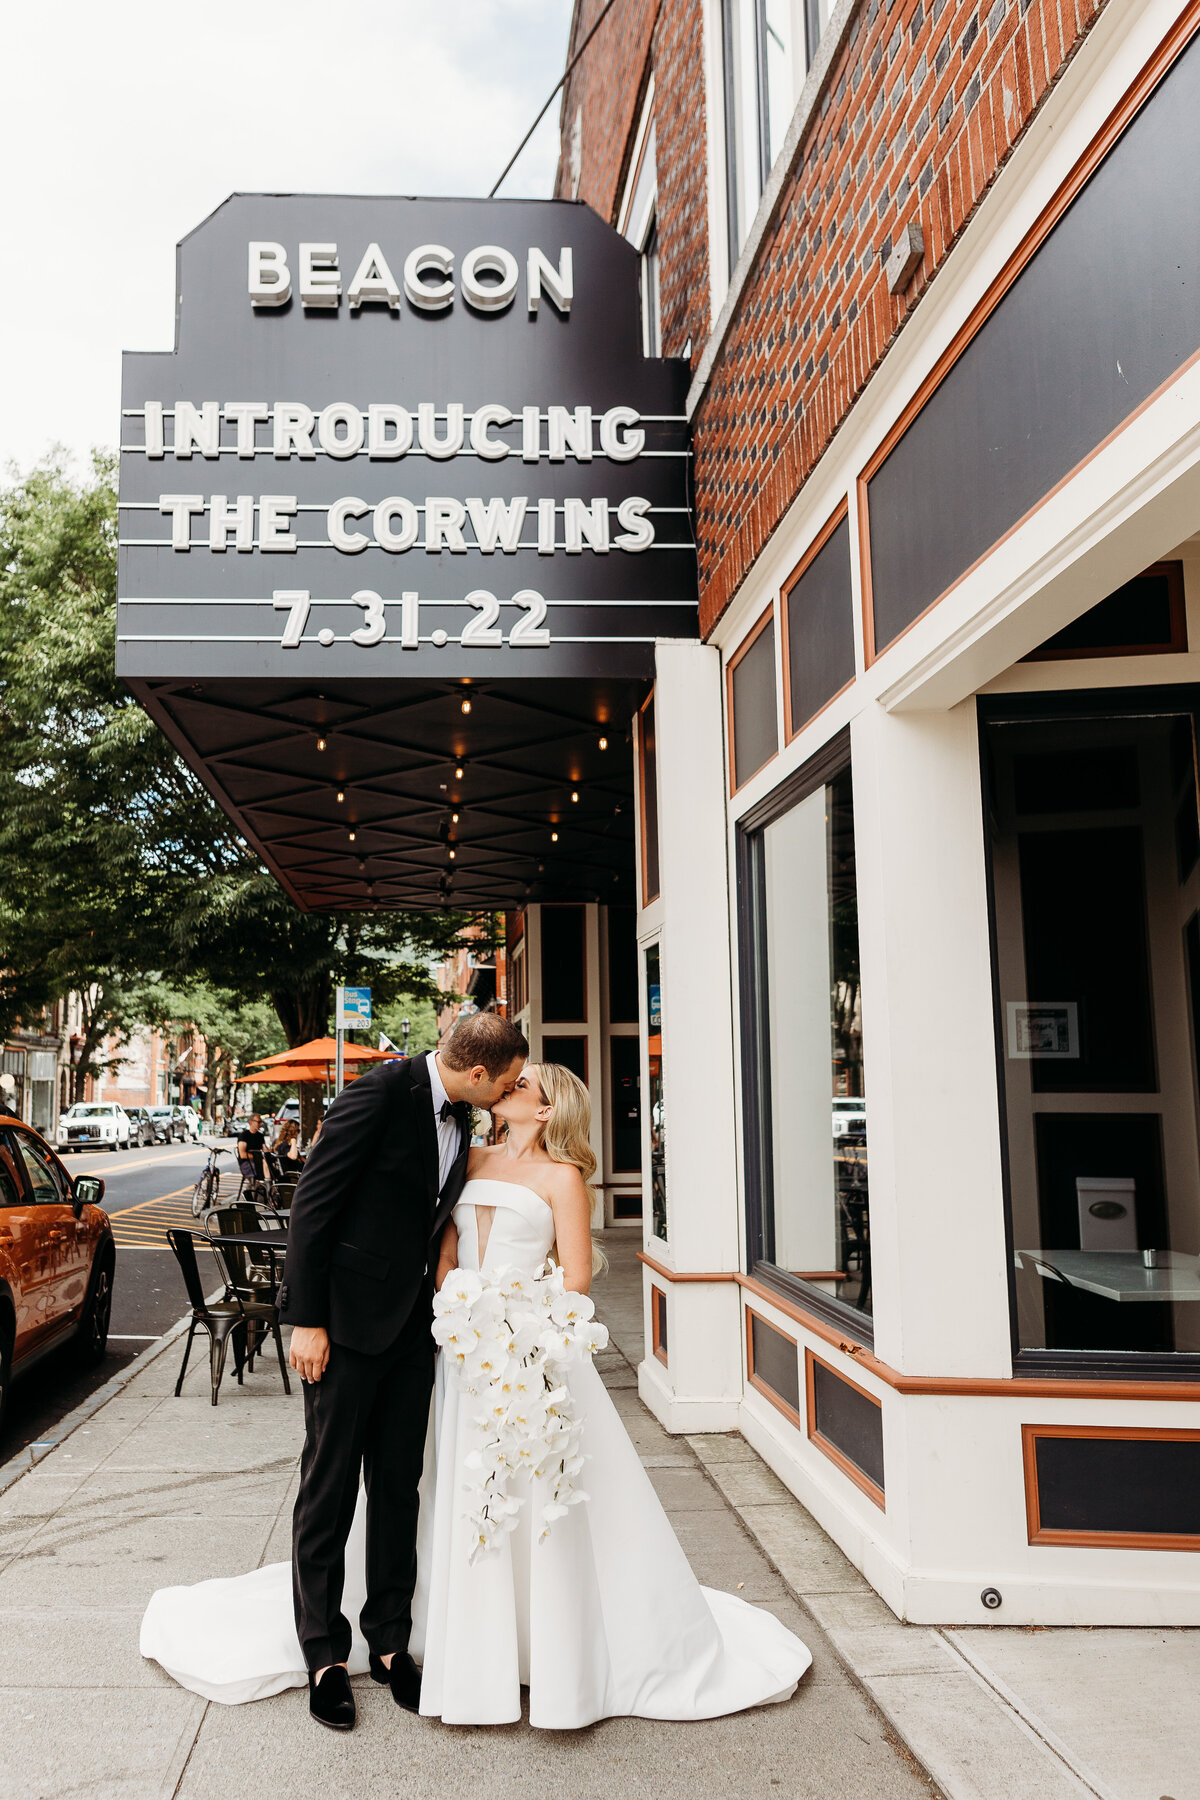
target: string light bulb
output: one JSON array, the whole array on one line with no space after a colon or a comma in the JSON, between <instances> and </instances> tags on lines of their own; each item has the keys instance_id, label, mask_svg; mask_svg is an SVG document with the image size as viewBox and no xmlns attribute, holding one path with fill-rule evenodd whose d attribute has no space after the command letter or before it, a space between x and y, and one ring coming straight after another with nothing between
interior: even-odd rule
<instances>
[{"instance_id":1,"label":"string light bulb","mask_svg":"<svg viewBox=\"0 0 1200 1800\"><path fill-rule=\"evenodd\" d=\"M456 850L452 847L448 851L449 860L454 861L456 857Z\"/></svg>"},{"instance_id":2,"label":"string light bulb","mask_svg":"<svg viewBox=\"0 0 1200 1800\"><path fill-rule=\"evenodd\" d=\"M349 833L349 841L352 843L356 841L356 832L352 830Z\"/></svg>"},{"instance_id":3,"label":"string light bulb","mask_svg":"<svg viewBox=\"0 0 1200 1800\"><path fill-rule=\"evenodd\" d=\"M601 751L607 750L608 746L608 740L606 736L601 736L598 742L598 746Z\"/></svg>"},{"instance_id":4,"label":"string light bulb","mask_svg":"<svg viewBox=\"0 0 1200 1800\"><path fill-rule=\"evenodd\" d=\"M456 767L454 772L456 780L462 780L464 776L464 769L461 765Z\"/></svg>"},{"instance_id":5,"label":"string light bulb","mask_svg":"<svg viewBox=\"0 0 1200 1800\"><path fill-rule=\"evenodd\" d=\"M327 747L327 743L325 737L318 737L316 741L316 747L319 752L325 751Z\"/></svg>"},{"instance_id":6,"label":"string light bulb","mask_svg":"<svg viewBox=\"0 0 1200 1800\"><path fill-rule=\"evenodd\" d=\"M461 703L461 711L463 715L469 715L472 709L472 705L470 699L464 698Z\"/></svg>"},{"instance_id":7,"label":"string light bulb","mask_svg":"<svg viewBox=\"0 0 1200 1800\"><path fill-rule=\"evenodd\" d=\"M557 843L559 835L556 830L551 833L551 843Z\"/></svg>"},{"instance_id":8,"label":"string light bulb","mask_svg":"<svg viewBox=\"0 0 1200 1800\"><path fill-rule=\"evenodd\" d=\"M451 822L455 824L459 823L459 816L458 812L453 812L451 816Z\"/></svg>"},{"instance_id":9,"label":"string light bulb","mask_svg":"<svg viewBox=\"0 0 1200 1800\"><path fill-rule=\"evenodd\" d=\"M336 799L339 804L344 802L345 798L344 790L337 790Z\"/></svg>"},{"instance_id":10,"label":"string light bulb","mask_svg":"<svg viewBox=\"0 0 1200 1800\"><path fill-rule=\"evenodd\" d=\"M573 790L571 794L571 799L573 803L578 803L580 796L578 790Z\"/></svg>"}]
</instances>

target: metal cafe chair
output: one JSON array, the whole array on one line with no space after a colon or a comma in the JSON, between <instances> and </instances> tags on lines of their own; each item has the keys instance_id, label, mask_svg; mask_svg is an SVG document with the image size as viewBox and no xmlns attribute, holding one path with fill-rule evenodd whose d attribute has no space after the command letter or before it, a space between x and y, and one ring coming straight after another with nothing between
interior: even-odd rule
<instances>
[{"instance_id":1,"label":"metal cafe chair","mask_svg":"<svg viewBox=\"0 0 1200 1800\"><path fill-rule=\"evenodd\" d=\"M290 1210L291 1203L300 1174L300 1166L269 1150L264 1153L264 1168L266 1179L266 1205L271 1211Z\"/></svg>"},{"instance_id":2,"label":"metal cafe chair","mask_svg":"<svg viewBox=\"0 0 1200 1800\"><path fill-rule=\"evenodd\" d=\"M220 1300L205 1300L196 1253L196 1242L208 1242L198 1231L184 1231L174 1225L167 1233L167 1241L184 1276L184 1285L193 1310L178 1381L175 1385L176 1400L184 1387L184 1377L196 1330L205 1330L209 1336L209 1366L212 1403L216 1407L230 1336L234 1337L234 1364L240 1385L243 1360L241 1348L252 1325L265 1325L272 1331L285 1393L291 1393L287 1364L282 1353L282 1338L279 1334L279 1316L272 1304L257 1300L245 1300L235 1291ZM212 1248L219 1264L219 1245Z\"/></svg>"},{"instance_id":3,"label":"metal cafe chair","mask_svg":"<svg viewBox=\"0 0 1200 1800\"><path fill-rule=\"evenodd\" d=\"M205 1298L196 1255L195 1242L201 1235L184 1229L170 1228L165 1234L181 1270L192 1312L183 1358L175 1391L176 1398L181 1392L194 1336L198 1328L204 1328L210 1339L211 1404L216 1406L224 1367L229 1337L245 1324L245 1308L237 1296L212 1302ZM242 1383L242 1359L239 1341L235 1336L234 1349L238 1383Z\"/></svg>"},{"instance_id":4,"label":"metal cafe chair","mask_svg":"<svg viewBox=\"0 0 1200 1800\"><path fill-rule=\"evenodd\" d=\"M247 1367L253 1372L254 1361L269 1330L274 1336L280 1352L280 1364L286 1390L287 1378L283 1363L276 1301L282 1276L282 1259L287 1241L284 1230L270 1233L278 1238L278 1249L258 1243L238 1243L238 1239L251 1232L261 1235L262 1225L253 1206L242 1203L215 1210L205 1218L205 1229L225 1283L225 1298L240 1301L246 1316L245 1346Z\"/></svg>"},{"instance_id":5,"label":"metal cafe chair","mask_svg":"<svg viewBox=\"0 0 1200 1800\"><path fill-rule=\"evenodd\" d=\"M256 1245L230 1246L225 1261L232 1278L228 1293L238 1292L243 1299L274 1301L282 1271L272 1250ZM216 1237L231 1237L263 1232L264 1220L258 1207L245 1200L211 1210L205 1217L204 1228L211 1243ZM286 1236L280 1232L280 1251L286 1249ZM214 1245L220 1261L220 1247Z\"/></svg>"}]
</instances>

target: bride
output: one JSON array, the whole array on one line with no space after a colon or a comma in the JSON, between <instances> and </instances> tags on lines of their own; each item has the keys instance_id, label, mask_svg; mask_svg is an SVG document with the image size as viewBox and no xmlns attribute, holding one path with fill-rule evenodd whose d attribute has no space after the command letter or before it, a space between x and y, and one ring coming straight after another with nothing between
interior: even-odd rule
<instances>
[{"instance_id":1,"label":"bride","mask_svg":"<svg viewBox=\"0 0 1200 1800\"><path fill-rule=\"evenodd\" d=\"M518 1503L515 1526L473 1559L472 1456L480 1443L475 1411L440 1355L422 1481L411 1653L422 1666L420 1712L453 1724L502 1724L521 1719L521 1688L526 1686L532 1726L572 1730L612 1716L703 1720L789 1697L812 1660L806 1647L771 1614L698 1584L606 1389L587 1355L571 1360L570 1406L580 1429L586 1499L561 1509L548 1533L539 1531L547 1478L522 1472L509 1479L509 1496ZM527 1063L513 1087L491 1110L507 1131L503 1143L471 1152L465 1184L440 1243L438 1288L458 1271L535 1275L549 1255L561 1266L566 1290L586 1296L599 1255L591 1239L590 1103L585 1086L561 1065ZM291 1565L282 1562L238 1577L156 1592L143 1621L141 1649L183 1686L229 1705L262 1698L307 1680L293 1616ZM349 1673L366 1672L369 1653L356 1625L365 1596L365 1514L361 1492L347 1551L344 1611L355 1624Z\"/></svg>"}]
</instances>

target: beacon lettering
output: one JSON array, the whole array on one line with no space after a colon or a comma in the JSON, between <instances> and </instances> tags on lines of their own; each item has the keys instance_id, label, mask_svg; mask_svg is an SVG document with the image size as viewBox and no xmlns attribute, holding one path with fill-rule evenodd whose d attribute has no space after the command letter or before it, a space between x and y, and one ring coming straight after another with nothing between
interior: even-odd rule
<instances>
[{"instance_id":1,"label":"beacon lettering","mask_svg":"<svg viewBox=\"0 0 1200 1800\"><path fill-rule=\"evenodd\" d=\"M178 346L171 354L128 354L123 403L118 663L123 675L321 673L344 676L648 673L656 640L696 635L696 558L691 526L686 364L643 354L638 253L585 207L560 202L497 203L236 195L179 246Z\"/></svg>"}]
</instances>

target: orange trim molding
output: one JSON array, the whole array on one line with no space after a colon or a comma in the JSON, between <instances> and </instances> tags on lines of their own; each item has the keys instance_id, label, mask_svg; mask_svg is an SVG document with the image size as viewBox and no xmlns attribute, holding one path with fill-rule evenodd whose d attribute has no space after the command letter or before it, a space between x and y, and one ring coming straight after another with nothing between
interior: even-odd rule
<instances>
[{"instance_id":1,"label":"orange trim molding","mask_svg":"<svg viewBox=\"0 0 1200 1800\"><path fill-rule=\"evenodd\" d=\"M1041 1525L1036 1455L1037 1440L1044 1438L1173 1441L1200 1441L1200 1430L1089 1426L1039 1425L1022 1425L1023 1459L1029 1544L1129 1548L1134 1549L1200 1551L1200 1534L1144 1533L1051 1529Z\"/></svg>"},{"instance_id":2,"label":"orange trim molding","mask_svg":"<svg viewBox=\"0 0 1200 1800\"><path fill-rule=\"evenodd\" d=\"M760 1393L798 1429L805 1428L798 1412L789 1405L778 1392L764 1381L755 1371L753 1325L755 1319L767 1329L773 1331L798 1351L797 1340L746 1306L745 1310L745 1335L747 1378L750 1385Z\"/></svg>"},{"instance_id":3,"label":"orange trim molding","mask_svg":"<svg viewBox=\"0 0 1200 1800\"><path fill-rule=\"evenodd\" d=\"M815 1383L815 1369L818 1364L837 1380L852 1388L882 1412L882 1405L878 1398L843 1374L830 1363L818 1357L806 1345L804 1353L807 1438L825 1456L881 1510L886 1511L885 1491L873 1481L842 1451L820 1433L816 1423Z\"/></svg>"},{"instance_id":4,"label":"orange trim molding","mask_svg":"<svg viewBox=\"0 0 1200 1800\"><path fill-rule=\"evenodd\" d=\"M776 750L755 770L749 773L739 782L736 755L736 734L733 692L733 675L740 662L774 620L774 603L773 599L742 641L727 663L725 673L729 752L729 790L731 796L778 755L778 729L776 733Z\"/></svg>"},{"instance_id":5,"label":"orange trim molding","mask_svg":"<svg viewBox=\"0 0 1200 1800\"><path fill-rule=\"evenodd\" d=\"M636 1259L668 1282L689 1282L712 1283L735 1282L740 1278L734 1272L681 1272L671 1270L643 1251L638 1251Z\"/></svg>"},{"instance_id":6,"label":"orange trim molding","mask_svg":"<svg viewBox=\"0 0 1200 1800\"><path fill-rule=\"evenodd\" d=\"M865 663L868 668L881 652L875 642L868 506L868 484L956 362L1192 38L1200 24L1200 0L1191 0L1002 268L882 440L857 479L861 588ZM1198 351L1129 415L902 630L888 644L896 643L1086 466L1200 358Z\"/></svg>"},{"instance_id":7,"label":"orange trim molding","mask_svg":"<svg viewBox=\"0 0 1200 1800\"><path fill-rule=\"evenodd\" d=\"M912 1376L901 1374L863 1346L847 1340L835 1327L752 1277L741 1273L732 1278L747 1292L753 1294L816 1337L833 1346L862 1369L898 1393L958 1397L1149 1400L1200 1402L1200 1382L1019 1377L995 1378Z\"/></svg>"}]
</instances>

